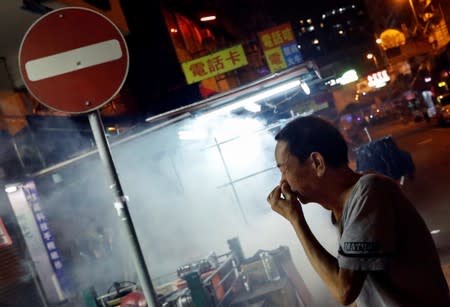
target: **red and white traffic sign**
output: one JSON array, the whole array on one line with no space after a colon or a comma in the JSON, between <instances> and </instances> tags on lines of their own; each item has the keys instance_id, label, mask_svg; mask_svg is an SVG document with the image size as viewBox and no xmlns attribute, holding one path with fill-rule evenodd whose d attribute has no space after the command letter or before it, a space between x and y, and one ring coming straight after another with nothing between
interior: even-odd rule
<instances>
[{"instance_id":1,"label":"red and white traffic sign","mask_svg":"<svg viewBox=\"0 0 450 307\"><path fill-rule=\"evenodd\" d=\"M119 29L108 19L96 11L84 8L69 7L52 11L38 19L29 29L23 38L19 53L19 65L21 74L25 84L32 95L40 102L52 109L69 113L82 113L92 111L101 107L117 95L126 79L129 63L127 46Z\"/></svg>"}]
</instances>

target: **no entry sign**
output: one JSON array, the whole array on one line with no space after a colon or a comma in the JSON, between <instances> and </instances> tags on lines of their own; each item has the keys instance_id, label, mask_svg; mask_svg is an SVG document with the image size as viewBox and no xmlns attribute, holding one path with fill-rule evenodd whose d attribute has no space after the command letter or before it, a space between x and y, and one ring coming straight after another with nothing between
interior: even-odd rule
<instances>
[{"instance_id":1,"label":"no entry sign","mask_svg":"<svg viewBox=\"0 0 450 307\"><path fill-rule=\"evenodd\" d=\"M99 13L90 9L74 7L70 7L52 11L39 19L32 25L23 38L19 53L19 65L22 77L26 86L32 95L40 102L52 109L69 113L82 113L92 111L101 107L113 98L120 90L126 78L129 63L128 52L124 38L117 27L108 19Z\"/></svg>"}]
</instances>

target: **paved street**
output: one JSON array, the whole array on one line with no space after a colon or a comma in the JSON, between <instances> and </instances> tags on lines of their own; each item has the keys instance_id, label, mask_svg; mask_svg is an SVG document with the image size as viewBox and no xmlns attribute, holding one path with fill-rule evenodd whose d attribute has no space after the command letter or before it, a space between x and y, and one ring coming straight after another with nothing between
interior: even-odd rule
<instances>
[{"instance_id":1,"label":"paved street","mask_svg":"<svg viewBox=\"0 0 450 307\"><path fill-rule=\"evenodd\" d=\"M438 127L434 124L424 123L411 123L406 125L400 124L393 124L382 127L374 128L371 132L374 138L378 138L384 135L392 135L400 148L411 152L417 170L414 180L406 180L404 187L405 192L415 205L424 218L430 230L439 230L439 232L433 235L440 255L442 264L446 266L447 270L447 278L450 282L450 167L450 127Z\"/></svg>"}]
</instances>

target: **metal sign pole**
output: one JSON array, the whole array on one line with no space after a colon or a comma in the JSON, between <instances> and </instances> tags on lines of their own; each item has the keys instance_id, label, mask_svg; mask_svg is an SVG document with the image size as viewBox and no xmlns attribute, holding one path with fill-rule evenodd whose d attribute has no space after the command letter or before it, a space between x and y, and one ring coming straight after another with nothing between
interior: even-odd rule
<instances>
[{"instance_id":1,"label":"metal sign pole","mask_svg":"<svg viewBox=\"0 0 450 307\"><path fill-rule=\"evenodd\" d=\"M157 299L156 293L153 287L151 280L137 237L131 218L130 213L127 206L126 197L123 192L112 158L109 145L104 132L104 127L98 110L88 114L89 121L100 156L106 170L111 183L111 188L115 195L115 207L125 229L128 241L131 245L132 254L134 259L136 269L147 303L151 307L155 307L159 306Z\"/></svg>"}]
</instances>

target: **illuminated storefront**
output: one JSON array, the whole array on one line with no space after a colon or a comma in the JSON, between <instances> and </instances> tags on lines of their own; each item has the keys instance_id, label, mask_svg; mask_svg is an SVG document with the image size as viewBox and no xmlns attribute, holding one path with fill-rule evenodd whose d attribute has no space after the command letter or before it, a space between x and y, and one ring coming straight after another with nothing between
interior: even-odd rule
<instances>
[{"instance_id":1,"label":"illuminated storefront","mask_svg":"<svg viewBox=\"0 0 450 307\"><path fill-rule=\"evenodd\" d=\"M149 271L156 287L162 286L182 263L205 257L211 252L222 253L229 238L239 237L245 256L250 256L260 249L272 249L283 245L289 247L297 268L313 295L320 297L325 291L310 267L289 225L271 211L266 201L267 193L279 182L280 176L274 161L274 134L288 119L299 115L295 110L314 93L315 85L322 82L317 73L305 65L288 71L282 75L272 76L214 99L208 100L149 119L146 126L112 142L112 152L124 190L129 199L129 206ZM97 152L89 152L36 173L33 177L40 195L40 208L46 212L46 220L53 230L65 270L71 281L71 295L83 293L92 285L99 294L105 293L114 281L136 280L127 243L122 236L110 193ZM322 209L308 207L305 211L311 220L312 229L329 235L333 233L328 214ZM327 109L328 105L317 106L309 102L312 108L303 108L304 112L310 114Z\"/></svg>"}]
</instances>

